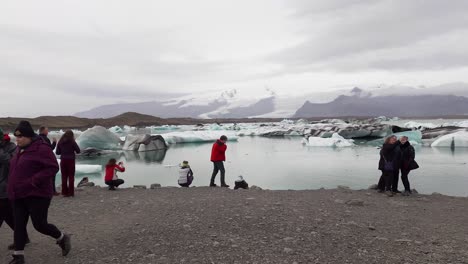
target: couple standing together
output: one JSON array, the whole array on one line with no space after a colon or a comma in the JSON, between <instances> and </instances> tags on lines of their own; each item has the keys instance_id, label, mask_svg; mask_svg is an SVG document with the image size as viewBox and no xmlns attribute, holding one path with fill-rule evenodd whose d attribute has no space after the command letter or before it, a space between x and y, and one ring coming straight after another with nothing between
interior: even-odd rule
<instances>
[{"instance_id":1,"label":"couple standing together","mask_svg":"<svg viewBox=\"0 0 468 264\"><path fill-rule=\"evenodd\" d=\"M405 190L401 195L407 196L411 195L411 190L408 176L411 170L419 169L419 166L415 160L415 150L408 140L408 137L402 136L399 141L395 135L387 137L380 152L379 168L382 172L378 185L379 192L384 192L391 197L397 193L402 193L398 190L399 174L401 169L401 177Z\"/></svg>"}]
</instances>

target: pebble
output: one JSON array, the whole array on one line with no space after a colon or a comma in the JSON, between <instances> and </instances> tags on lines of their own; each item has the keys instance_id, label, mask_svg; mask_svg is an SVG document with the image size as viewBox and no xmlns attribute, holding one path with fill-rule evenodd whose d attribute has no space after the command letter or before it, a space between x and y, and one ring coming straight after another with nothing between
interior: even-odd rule
<instances>
[{"instance_id":1,"label":"pebble","mask_svg":"<svg viewBox=\"0 0 468 264\"><path fill-rule=\"evenodd\" d=\"M134 185L133 188L140 189L147 189L147 186L145 185Z\"/></svg>"},{"instance_id":2,"label":"pebble","mask_svg":"<svg viewBox=\"0 0 468 264\"><path fill-rule=\"evenodd\" d=\"M284 251L285 253L289 253L288 254L293 252L293 249L289 248L284 248L283 252Z\"/></svg>"},{"instance_id":3,"label":"pebble","mask_svg":"<svg viewBox=\"0 0 468 264\"><path fill-rule=\"evenodd\" d=\"M348 200L346 203L347 205L356 206L364 206L364 201L360 199L350 199L352 200Z\"/></svg>"}]
</instances>

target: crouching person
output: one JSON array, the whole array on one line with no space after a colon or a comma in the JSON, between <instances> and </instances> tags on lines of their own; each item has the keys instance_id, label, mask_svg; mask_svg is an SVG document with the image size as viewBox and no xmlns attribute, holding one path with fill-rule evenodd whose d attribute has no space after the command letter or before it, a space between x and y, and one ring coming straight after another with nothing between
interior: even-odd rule
<instances>
[{"instance_id":1,"label":"crouching person","mask_svg":"<svg viewBox=\"0 0 468 264\"><path fill-rule=\"evenodd\" d=\"M243 176L238 176L238 178L235 182L235 188L234 186L235 191L237 189L249 189L249 187L248 183L244 180Z\"/></svg>"},{"instance_id":2,"label":"crouching person","mask_svg":"<svg viewBox=\"0 0 468 264\"><path fill-rule=\"evenodd\" d=\"M112 158L108 162L106 166L105 183L105 184L109 186L109 190L115 190L115 188L120 186L120 185L124 184L124 180L118 178L117 172L125 172L125 168L122 161L117 164L117 163L116 159Z\"/></svg>"},{"instance_id":3,"label":"crouching person","mask_svg":"<svg viewBox=\"0 0 468 264\"><path fill-rule=\"evenodd\" d=\"M181 165L180 164L179 175L178 184L182 187L189 187L193 181L194 177L193 176L193 172L188 162L189 161L183 161Z\"/></svg>"},{"instance_id":4,"label":"crouching person","mask_svg":"<svg viewBox=\"0 0 468 264\"><path fill-rule=\"evenodd\" d=\"M15 131L15 135L18 148L10 163L10 173L8 185L8 196L13 205L14 223L14 248L13 259L9 264L18 264L25 263L24 250L27 239L26 227L28 218L31 218L34 228L39 232L55 239L62 250L62 255L66 256L71 249L71 245L70 236L62 232L54 225L48 223L48 211L53 194L53 180L59 169L57 160L50 147L35 133L28 121L21 121Z\"/></svg>"}]
</instances>

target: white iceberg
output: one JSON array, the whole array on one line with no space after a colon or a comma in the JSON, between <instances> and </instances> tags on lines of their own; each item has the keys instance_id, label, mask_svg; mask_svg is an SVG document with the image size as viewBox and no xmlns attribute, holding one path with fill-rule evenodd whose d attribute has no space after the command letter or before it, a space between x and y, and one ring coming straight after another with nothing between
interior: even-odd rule
<instances>
[{"instance_id":1,"label":"white iceberg","mask_svg":"<svg viewBox=\"0 0 468 264\"><path fill-rule=\"evenodd\" d=\"M443 147L460 148L460 147L464 148L468 147L468 131L460 131L453 133L449 134L438 137L431 145L431 147Z\"/></svg>"},{"instance_id":2,"label":"white iceberg","mask_svg":"<svg viewBox=\"0 0 468 264\"><path fill-rule=\"evenodd\" d=\"M160 135L163 137L167 144L185 143L208 142L213 142L220 138L222 135L226 135L229 141L237 141L238 137L234 133L230 132L222 131L186 131L184 132L172 132Z\"/></svg>"},{"instance_id":3,"label":"white iceberg","mask_svg":"<svg viewBox=\"0 0 468 264\"><path fill-rule=\"evenodd\" d=\"M76 164L75 167L75 175L92 174L101 174L102 172L102 165L81 164ZM57 161L60 165L60 159L57 159Z\"/></svg>"},{"instance_id":4,"label":"white iceberg","mask_svg":"<svg viewBox=\"0 0 468 264\"><path fill-rule=\"evenodd\" d=\"M120 145L121 141L119 137L115 134L105 128L101 126L96 126L86 130L77 138L77 142L81 149L91 148L95 148L99 149L108 150L120 149Z\"/></svg>"},{"instance_id":5,"label":"white iceberg","mask_svg":"<svg viewBox=\"0 0 468 264\"><path fill-rule=\"evenodd\" d=\"M437 125L433 123L422 123L414 121L409 121L404 124L403 127L408 128L416 128L420 129L431 128L429 129L440 127L440 125Z\"/></svg>"},{"instance_id":6,"label":"white iceberg","mask_svg":"<svg viewBox=\"0 0 468 264\"><path fill-rule=\"evenodd\" d=\"M306 146L315 147L350 147L354 146L354 140L350 139L346 139L341 136L337 133L334 133L331 138L314 137L310 137L304 141Z\"/></svg>"}]
</instances>

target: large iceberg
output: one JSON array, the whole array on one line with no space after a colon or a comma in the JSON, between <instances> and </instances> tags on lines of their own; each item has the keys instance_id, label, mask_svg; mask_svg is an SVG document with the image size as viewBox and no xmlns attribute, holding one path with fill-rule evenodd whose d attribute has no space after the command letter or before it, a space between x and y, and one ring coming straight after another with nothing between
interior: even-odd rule
<instances>
[{"instance_id":1,"label":"large iceberg","mask_svg":"<svg viewBox=\"0 0 468 264\"><path fill-rule=\"evenodd\" d=\"M148 134L144 135L127 135L126 140L122 149L124 150L135 151L139 151L141 152L146 151L150 151L166 149L167 147L166 143L163 137L159 135L154 135L152 136Z\"/></svg>"},{"instance_id":2,"label":"large iceberg","mask_svg":"<svg viewBox=\"0 0 468 264\"><path fill-rule=\"evenodd\" d=\"M172 132L160 135L163 137L167 144L184 143L208 142L213 142L220 138L221 135L226 135L229 141L237 141L238 137L234 133L230 132L222 131L186 131L184 132Z\"/></svg>"},{"instance_id":3,"label":"large iceberg","mask_svg":"<svg viewBox=\"0 0 468 264\"><path fill-rule=\"evenodd\" d=\"M91 174L101 174L102 172L102 165L83 164L76 164L75 167L75 173L76 175ZM57 161L60 165L60 159L57 159Z\"/></svg>"},{"instance_id":4,"label":"large iceberg","mask_svg":"<svg viewBox=\"0 0 468 264\"><path fill-rule=\"evenodd\" d=\"M121 140L118 136L107 129L101 126L96 126L86 130L77 138L77 142L81 149L91 148L95 148L99 149L108 150L120 149Z\"/></svg>"},{"instance_id":5,"label":"large iceberg","mask_svg":"<svg viewBox=\"0 0 468 264\"><path fill-rule=\"evenodd\" d=\"M468 147L468 131L459 131L454 133L453 133L442 136L441 136L434 141L431 145L431 147L446 147L457 148L461 147L465 148Z\"/></svg>"},{"instance_id":6,"label":"large iceberg","mask_svg":"<svg viewBox=\"0 0 468 264\"><path fill-rule=\"evenodd\" d=\"M354 141L351 139L346 139L338 134L339 133L334 133L330 138L314 137L310 137L304 141L306 142L304 142L306 146L315 147L349 147L354 146Z\"/></svg>"},{"instance_id":7,"label":"large iceberg","mask_svg":"<svg viewBox=\"0 0 468 264\"><path fill-rule=\"evenodd\" d=\"M391 134L399 138L403 136L409 137L408 138L409 142L414 145L422 144L422 135L421 131L417 130L413 131L408 131ZM379 146L383 144L385 140L385 138L380 138L382 139L373 140L368 143L371 145Z\"/></svg>"}]
</instances>

